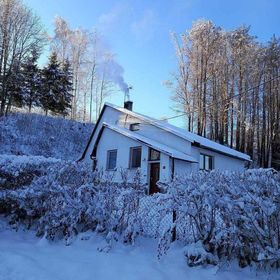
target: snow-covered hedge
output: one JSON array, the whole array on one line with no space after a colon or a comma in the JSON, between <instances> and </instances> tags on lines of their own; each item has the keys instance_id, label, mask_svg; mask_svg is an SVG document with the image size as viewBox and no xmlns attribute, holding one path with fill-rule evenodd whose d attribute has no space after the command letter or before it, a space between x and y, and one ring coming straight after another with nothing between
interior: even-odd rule
<instances>
[{"instance_id":1,"label":"snow-covered hedge","mask_svg":"<svg viewBox=\"0 0 280 280\"><path fill-rule=\"evenodd\" d=\"M241 266L249 265L252 261L257 262L263 265L267 264L278 267L280 266L280 173L270 169L261 169L257 170L249 170L239 173L233 173L214 171L207 173L201 173L193 174L185 178L176 178L168 190L168 194L172 203L172 207L176 213L176 225L179 229L183 227L184 231L184 235L179 237L189 244L203 244L205 251L220 259L225 259L227 260L237 258ZM187 257L189 261L192 258L197 261L195 254L191 258L188 250Z\"/></svg>"},{"instance_id":2,"label":"snow-covered hedge","mask_svg":"<svg viewBox=\"0 0 280 280\"><path fill-rule=\"evenodd\" d=\"M9 181L2 180L2 187L0 190L0 212L9 218L11 225L15 228L23 224L28 228L32 228L36 230L38 236L43 236L50 240L64 239L66 244L70 244L72 240L78 233L90 230L95 230L106 235L109 247L114 240L122 238L123 242L133 242L138 229L134 226L140 223L135 221L138 217L139 203L140 196L144 196L144 189L136 184L117 185L111 182L106 181L106 174L95 173L88 169L88 166L81 163L53 160L55 159L45 159L41 157L32 157L28 158L18 157L0 156L0 177L2 173L9 174L11 181L18 179L19 181L24 182L21 177L26 177L26 174L33 174L32 179L20 188L11 188ZM41 171L43 166L44 172Z\"/></svg>"},{"instance_id":3,"label":"snow-covered hedge","mask_svg":"<svg viewBox=\"0 0 280 280\"><path fill-rule=\"evenodd\" d=\"M10 219L11 224L15 227L23 224L37 231L38 236L45 236L48 240L64 239L66 244L70 244L77 233L84 232L89 230L98 232L103 234L108 242L107 250L115 240L132 243L137 235L149 236L158 238L158 258L165 254L174 238L186 245L185 252L186 262L190 265L216 264L222 261L238 260L241 267L249 265L253 262L265 267L280 267L280 174L271 169L249 170L238 173L213 171L209 173L205 172L190 175L183 178L176 178L166 189L166 193L147 196L143 187L136 178L134 184L113 184L104 174L94 173L81 163L58 161L43 165L44 172L35 175L29 183L19 188L0 188L0 212ZM15 170L17 165L11 161L5 165L0 158L0 171L11 172L18 177L25 168L29 172L39 169L37 164L18 164L19 172Z\"/></svg>"},{"instance_id":4,"label":"snow-covered hedge","mask_svg":"<svg viewBox=\"0 0 280 280\"><path fill-rule=\"evenodd\" d=\"M4 155L0 155L0 189L13 189L18 188L32 184L33 179L46 173L47 168L61 161L53 158L47 158L40 156L26 156Z\"/></svg>"}]
</instances>

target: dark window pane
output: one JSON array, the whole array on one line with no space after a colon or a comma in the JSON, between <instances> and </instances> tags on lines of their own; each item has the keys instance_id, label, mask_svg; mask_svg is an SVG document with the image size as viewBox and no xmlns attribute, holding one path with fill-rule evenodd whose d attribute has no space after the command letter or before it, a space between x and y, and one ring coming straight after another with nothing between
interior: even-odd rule
<instances>
[{"instance_id":1,"label":"dark window pane","mask_svg":"<svg viewBox=\"0 0 280 280\"><path fill-rule=\"evenodd\" d=\"M204 168L204 155L200 154L200 163L199 161L200 165L200 169L203 170Z\"/></svg>"},{"instance_id":2,"label":"dark window pane","mask_svg":"<svg viewBox=\"0 0 280 280\"><path fill-rule=\"evenodd\" d=\"M140 123L134 123L130 124L129 130L130 129L132 131L138 131L140 128Z\"/></svg>"},{"instance_id":3,"label":"dark window pane","mask_svg":"<svg viewBox=\"0 0 280 280\"><path fill-rule=\"evenodd\" d=\"M205 170L209 170L209 165L210 157L209 156L205 156L205 164L204 168Z\"/></svg>"},{"instance_id":4,"label":"dark window pane","mask_svg":"<svg viewBox=\"0 0 280 280\"><path fill-rule=\"evenodd\" d=\"M149 160L151 161L160 160L160 152L156 150L152 149L150 149L150 153Z\"/></svg>"},{"instance_id":5,"label":"dark window pane","mask_svg":"<svg viewBox=\"0 0 280 280\"><path fill-rule=\"evenodd\" d=\"M130 167L133 168L137 168L141 166L141 147L137 147L139 148L131 148L131 162Z\"/></svg>"},{"instance_id":6,"label":"dark window pane","mask_svg":"<svg viewBox=\"0 0 280 280\"><path fill-rule=\"evenodd\" d=\"M200 169L203 170L212 170L213 168L213 157L211 156L206 155L202 154L200 154L200 160L199 165L200 163Z\"/></svg>"},{"instance_id":7,"label":"dark window pane","mask_svg":"<svg viewBox=\"0 0 280 280\"><path fill-rule=\"evenodd\" d=\"M108 170L112 170L116 168L117 156L117 150L110 150L112 151L108 151L107 154L107 168Z\"/></svg>"},{"instance_id":8,"label":"dark window pane","mask_svg":"<svg viewBox=\"0 0 280 280\"><path fill-rule=\"evenodd\" d=\"M209 157L209 170L212 170L213 168L213 157Z\"/></svg>"}]
</instances>

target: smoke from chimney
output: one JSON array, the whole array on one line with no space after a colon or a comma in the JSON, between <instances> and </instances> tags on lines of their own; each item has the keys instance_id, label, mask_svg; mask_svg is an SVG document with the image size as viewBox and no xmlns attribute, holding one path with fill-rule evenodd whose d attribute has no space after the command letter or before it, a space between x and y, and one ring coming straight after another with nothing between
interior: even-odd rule
<instances>
[{"instance_id":1,"label":"smoke from chimney","mask_svg":"<svg viewBox=\"0 0 280 280\"><path fill-rule=\"evenodd\" d=\"M125 82L123 77L124 71L123 67L117 62L116 62L112 56L105 58L105 60L100 63L99 66L99 71L101 75L104 75L105 79L109 80L118 86L123 93L124 91L125 96L126 97L124 98L129 100L129 90L131 87L130 88L126 82Z\"/></svg>"},{"instance_id":2,"label":"smoke from chimney","mask_svg":"<svg viewBox=\"0 0 280 280\"><path fill-rule=\"evenodd\" d=\"M94 38L94 51L96 59L97 67L97 75L99 79L104 79L110 81L119 87L119 89L125 94L125 99L129 100L129 88L128 84L124 80L124 70L122 66L115 60L115 56L111 50L110 45L106 40L107 39L96 30L95 29Z\"/></svg>"}]
</instances>

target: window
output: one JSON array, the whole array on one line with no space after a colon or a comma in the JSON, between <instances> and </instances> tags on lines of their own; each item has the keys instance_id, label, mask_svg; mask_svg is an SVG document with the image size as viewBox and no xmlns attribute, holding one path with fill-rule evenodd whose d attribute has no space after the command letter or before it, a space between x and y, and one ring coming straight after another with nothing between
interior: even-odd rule
<instances>
[{"instance_id":1,"label":"window","mask_svg":"<svg viewBox=\"0 0 280 280\"><path fill-rule=\"evenodd\" d=\"M136 168L141 167L141 151L142 151L141 147L134 147L130 148L130 168Z\"/></svg>"},{"instance_id":2,"label":"window","mask_svg":"<svg viewBox=\"0 0 280 280\"><path fill-rule=\"evenodd\" d=\"M117 158L117 150L110 150L108 151L107 152L107 164L106 169L109 170L114 170L116 168Z\"/></svg>"},{"instance_id":3,"label":"window","mask_svg":"<svg viewBox=\"0 0 280 280\"><path fill-rule=\"evenodd\" d=\"M203 170L212 170L213 168L213 157L208 155L202 154L200 154L200 169Z\"/></svg>"},{"instance_id":4,"label":"window","mask_svg":"<svg viewBox=\"0 0 280 280\"><path fill-rule=\"evenodd\" d=\"M129 127L130 130L133 131L138 131L140 128L140 123L131 123Z\"/></svg>"},{"instance_id":5,"label":"window","mask_svg":"<svg viewBox=\"0 0 280 280\"><path fill-rule=\"evenodd\" d=\"M154 149L150 148L149 151L149 160L152 161L156 161L160 160L160 152Z\"/></svg>"}]
</instances>

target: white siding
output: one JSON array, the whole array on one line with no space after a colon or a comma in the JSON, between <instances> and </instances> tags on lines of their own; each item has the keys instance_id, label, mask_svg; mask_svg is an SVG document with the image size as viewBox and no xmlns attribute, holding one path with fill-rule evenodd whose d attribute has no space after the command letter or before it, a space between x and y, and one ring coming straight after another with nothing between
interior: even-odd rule
<instances>
[{"instance_id":1,"label":"white siding","mask_svg":"<svg viewBox=\"0 0 280 280\"><path fill-rule=\"evenodd\" d=\"M209 150L196 147L192 147L192 156L199 161L200 153L202 153L208 155L213 156L214 164L213 168L217 170L227 170L236 171L244 169L244 167L245 161L243 160L231 157L215 152ZM198 164L196 169L199 170L199 164Z\"/></svg>"},{"instance_id":2,"label":"white siding","mask_svg":"<svg viewBox=\"0 0 280 280\"><path fill-rule=\"evenodd\" d=\"M129 169L130 151L130 147L140 147L140 145L142 149L141 162L141 171L143 183L149 183L149 167L148 162L149 148L146 146L134 140L120 134L107 128L105 128L100 139L97 150L97 169L106 171L107 155L107 151L117 149L117 171L114 176L114 180L121 183L120 169L127 169L129 173L129 178L132 180L135 174L135 169ZM160 181L167 181L170 179L170 175L169 156L162 153L161 152L160 170Z\"/></svg>"},{"instance_id":3,"label":"white siding","mask_svg":"<svg viewBox=\"0 0 280 280\"><path fill-rule=\"evenodd\" d=\"M159 128L148 123L142 122L142 120L136 118L128 115L124 115L121 120L122 126L127 128L128 130L131 123L140 123L140 128L136 133L147 137L156 141L160 143L168 146L177 150L185 153L190 155L191 149L191 142L189 142L165 130L163 130Z\"/></svg>"},{"instance_id":4,"label":"white siding","mask_svg":"<svg viewBox=\"0 0 280 280\"><path fill-rule=\"evenodd\" d=\"M182 176L187 175L198 169L197 168L198 164L196 163L192 163L176 159L174 159L174 175L177 176Z\"/></svg>"},{"instance_id":5,"label":"white siding","mask_svg":"<svg viewBox=\"0 0 280 280\"><path fill-rule=\"evenodd\" d=\"M93 145L99 133L99 132L103 125L103 122L112 123L112 124L116 124L121 114L122 113L110 107L106 106L105 111L98 124L98 126L95 132L95 134L90 144L84 159L86 162L91 163L91 161L90 156L93 150Z\"/></svg>"},{"instance_id":6,"label":"white siding","mask_svg":"<svg viewBox=\"0 0 280 280\"><path fill-rule=\"evenodd\" d=\"M227 170L236 171L243 170L244 168L245 161L243 160L238 159L226 156L226 155L221 154L209 150L196 147L192 147L192 150L191 155L199 162L200 157L200 153L212 156L213 158L213 164L214 164L213 168L217 170ZM191 163L175 159L174 162L175 167L174 168L174 173L177 175L184 175L193 172L199 171L199 163Z\"/></svg>"}]
</instances>

